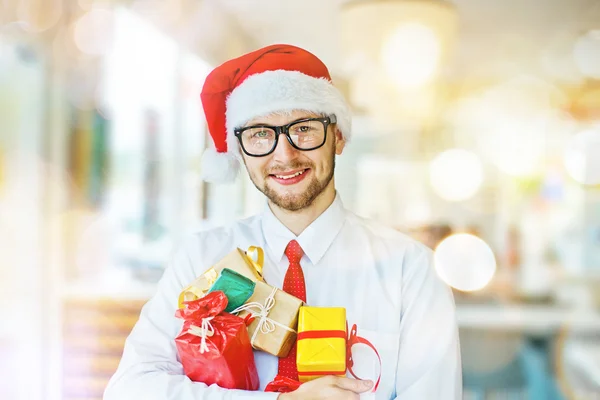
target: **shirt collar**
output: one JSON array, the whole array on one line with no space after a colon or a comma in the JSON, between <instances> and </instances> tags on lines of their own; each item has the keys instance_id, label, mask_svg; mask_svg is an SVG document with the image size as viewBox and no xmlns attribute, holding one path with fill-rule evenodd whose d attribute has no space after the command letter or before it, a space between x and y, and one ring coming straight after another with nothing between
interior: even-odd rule
<instances>
[{"instance_id":1,"label":"shirt collar","mask_svg":"<svg viewBox=\"0 0 600 400\"><path fill-rule=\"evenodd\" d=\"M266 203L262 217L262 227L263 235L267 244L275 257L275 261L280 261L284 254L285 249L290 241L296 239L306 255L313 265L317 264L323 256L339 232L345 220L345 209L338 193L331 205L298 236L297 236L281 223L272 212Z\"/></svg>"}]
</instances>

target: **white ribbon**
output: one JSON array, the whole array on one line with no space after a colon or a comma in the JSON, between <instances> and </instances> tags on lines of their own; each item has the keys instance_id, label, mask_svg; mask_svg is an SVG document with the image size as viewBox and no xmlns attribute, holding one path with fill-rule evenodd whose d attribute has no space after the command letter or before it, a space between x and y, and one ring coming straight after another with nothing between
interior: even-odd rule
<instances>
[{"instance_id":1,"label":"white ribbon","mask_svg":"<svg viewBox=\"0 0 600 400\"><path fill-rule=\"evenodd\" d=\"M270 294L266 299L264 305L258 302L249 302L239 307L232 311L232 314L237 314L243 311L247 311L255 318L260 318L257 327L252 336L251 341L253 347L255 339L259 331L264 334L272 333L276 328L278 326L293 333L296 333L296 331L268 317L271 310L275 305L275 301L274 297L278 288L274 288Z\"/></svg>"},{"instance_id":2,"label":"white ribbon","mask_svg":"<svg viewBox=\"0 0 600 400\"><path fill-rule=\"evenodd\" d=\"M201 341L200 352L202 354L208 351L208 347L206 343L206 338L213 336L215 332L213 327L210 321L215 317L208 317L202 319L201 328L195 325L191 325L187 332L191 334L196 336L201 337Z\"/></svg>"}]
</instances>

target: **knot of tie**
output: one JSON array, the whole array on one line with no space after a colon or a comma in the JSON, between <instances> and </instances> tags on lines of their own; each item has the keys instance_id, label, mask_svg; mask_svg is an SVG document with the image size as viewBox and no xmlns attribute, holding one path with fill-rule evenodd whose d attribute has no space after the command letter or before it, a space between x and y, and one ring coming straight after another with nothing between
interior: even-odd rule
<instances>
[{"instance_id":1,"label":"knot of tie","mask_svg":"<svg viewBox=\"0 0 600 400\"><path fill-rule=\"evenodd\" d=\"M290 263L299 263L303 255L304 254L302 249L296 240L291 240L288 244L285 250L285 254L287 257Z\"/></svg>"}]
</instances>

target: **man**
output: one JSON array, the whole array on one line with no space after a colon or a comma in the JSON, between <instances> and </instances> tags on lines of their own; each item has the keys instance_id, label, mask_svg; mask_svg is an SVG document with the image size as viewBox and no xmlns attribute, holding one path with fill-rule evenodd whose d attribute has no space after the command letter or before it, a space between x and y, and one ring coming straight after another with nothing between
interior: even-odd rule
<instances>
[{"instance_id":1,"label":"man","mask_svg":"<svg viewBox=\"0 0 600 400\"><path fill-rule=\"evenodd\" d=\"M424 246L396 231L362 219L344 209L334 185L335 156L341 155L350 137L351 114L343 97L332 84L327 67L310 52L288 45L272 45L219 65L207 78L201 96L208 125L216 150L203 158L204 178L220 182L234 178L237 159L242 158L253 184L267 197L267 205L261 214L232 225L196 234L183 246L165 272L156 294L145 307L125 346L122 360L105 393L105 399L220 399L257 398L286 400L356 398L361 392L378 399L426 400L462 398L460 354L452 293L437 277L432 266L432 253ZM346 307L348 323L358 325L358 334L371 342L381 358L381 370L377 357L364 345L353 346L354 371L362 380L339 377L324 377L304 384L296 391L284 394L230 390L191 381L185 376L177 356L174 339L181 329L181 321L174 318L179 292L196 277L236 247L245 248L251 245L261 246L265 252L264 278L269 284L285 290L313 306ZM262 390L277 374L296 379L295 347L289 356L281 359L263 352L254 352Z\"/></svg>"}]
</instances>

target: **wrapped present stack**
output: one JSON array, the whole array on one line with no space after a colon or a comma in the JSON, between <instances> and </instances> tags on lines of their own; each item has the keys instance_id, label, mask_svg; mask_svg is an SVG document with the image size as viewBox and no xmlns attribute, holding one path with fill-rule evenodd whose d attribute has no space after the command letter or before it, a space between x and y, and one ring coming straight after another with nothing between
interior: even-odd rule
<instances>
[{"instance_id":1,"label":"wrapped present stack","mask_svg":"<svg viewBox=\"0 0 600 400\"><path fill-rule=\"evenodd\" d=\"M353 376L349 343L369 343L356 335L355 324L349 341L347 332L346 309L339 307L307 307L303 301L264 282L262 278L263 250L257 247L252 247L246 252L236 249L208 270L182 291L179 300L180 308L175 315L185 320L181 334L175 339L186 375L192 380L209 384L215 383L222 387L249 390L257 390L258 382L252 349L266 352L278 357L286 357L297 341L297 367L300 383L279 375L267 387L266 391L286 392L295 390L304 382L328 375L345 376L348 365ZM233 353L236 359L230 359Z\"/></svg>"}]
</instances>

